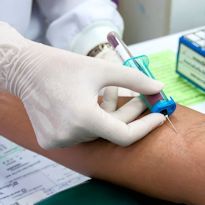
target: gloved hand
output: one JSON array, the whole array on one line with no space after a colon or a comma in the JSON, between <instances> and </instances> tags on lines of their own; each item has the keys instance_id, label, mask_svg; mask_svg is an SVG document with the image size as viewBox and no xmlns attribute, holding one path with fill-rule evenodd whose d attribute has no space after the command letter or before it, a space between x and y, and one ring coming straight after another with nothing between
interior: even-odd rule
<instances>
[{"instance_id":1,"label":"gloved hand","mask_svg":"<svg viewBox=\"0 0 205 205\"><path fill-rule=\"evenodd\" d=\"M145 94L154 94L162 90L163 84L155 80L150 79L140 72L133 69L126 69L122 66L106 62L102 60L83 56L30 41L24 38L17 32L7 24L0 23L0 88L18 96L22 101L24 105L32 124L39 144L44 148L62 147L69 146L82 142L90 141L95 139L101 137L119 145L126 146L138 140L165 121L165 117L161 114L150 114L129 124L127 124L101 109L97 102L99 90L107 86L120 86Z\"/></svg>"}]
</instances>

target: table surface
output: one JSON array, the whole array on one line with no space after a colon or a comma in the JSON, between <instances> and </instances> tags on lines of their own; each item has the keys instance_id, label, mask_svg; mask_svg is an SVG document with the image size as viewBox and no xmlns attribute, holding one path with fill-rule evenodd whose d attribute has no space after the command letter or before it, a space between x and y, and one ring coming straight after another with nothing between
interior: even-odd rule
<instances>
[{"instance_id":1,"label":"table surface","mask_svg":"<svg viewBox=\"0 0 205 205\"><path fill-rule=\"evenodd\" d=\"M131 45L129 47L131 51L134 55L140 55L144 54L148 55L151 54L165 50L171 50L175 52L177 52L178 48L178 44L179 38L183 35L199 30L205 27L200 27L193 29L170 35L154 39Z\"/></svg>"}]
</instances>

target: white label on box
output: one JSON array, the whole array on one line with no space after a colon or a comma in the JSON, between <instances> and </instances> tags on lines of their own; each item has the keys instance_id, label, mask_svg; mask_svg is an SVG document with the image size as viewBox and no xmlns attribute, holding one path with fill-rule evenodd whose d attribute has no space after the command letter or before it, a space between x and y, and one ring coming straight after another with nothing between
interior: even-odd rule
<instances>
[{"instance_id":1,"label":"white label on box","mask_svg":"<svg viewBox=\"0 0 205 205\"><path fill-rule=\"evenodd\" d=\"M204 57L191 49L183 44L181 44L180 47L179 59L178 66L178 71L188 78L197 84L204 89L205 89L205 57Z\"/></svg>"}]
</instances>

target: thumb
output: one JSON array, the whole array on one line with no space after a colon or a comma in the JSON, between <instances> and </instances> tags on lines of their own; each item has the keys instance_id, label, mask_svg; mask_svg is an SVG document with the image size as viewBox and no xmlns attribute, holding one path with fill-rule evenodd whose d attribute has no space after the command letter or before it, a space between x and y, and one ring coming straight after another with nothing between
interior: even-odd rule
<instances>
[{"instance_id":1,"label":"thumb","mask_svg":"<svg viewBox=\"0 0 205 205\"><path fill-rule=\"evenodd\" d=\"M111 86L115 86L127 88L136 92L138 92L142 94L149 95L155 94L161 91L161 90L164 86L165 85L161 82L148 77L143 73L141 71L123 66L116 65L111 63L109 63L109 68L105 68L104 66L105 71L105 74L102 83L102 87Z\"/></svg>"}]
</instances>

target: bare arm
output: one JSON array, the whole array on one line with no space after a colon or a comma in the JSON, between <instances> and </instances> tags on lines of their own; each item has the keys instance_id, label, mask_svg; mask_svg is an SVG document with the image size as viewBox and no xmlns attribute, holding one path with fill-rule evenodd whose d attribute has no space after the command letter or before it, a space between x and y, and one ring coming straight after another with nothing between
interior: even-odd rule
<instances>
[{"instance_id":1,"label":"bare arm","mask_svg":"<svg viewBox=\"0 0 205 205\"><path fill-rule=\"evenodd\" d=\"M205 117L201 114L184 107L178 106L177 110L172 118L173 122L177 128L178 135L166 124L154 131L139 142L132 145L126 148L123 148L102 140L98 140L94 142L80 145L72 148L58 149L47 151L40 148L37 144L33 130L23 107L20 101L15 97L5 94L0 94L0 134L6 136L11 140L27 148L43 155L68 167L87 175L119 184L143 193L171 201L198 204L205 204L204 192L205 184ZM122 98L120 103L124 103L127 100Z\"/></svg>"}]
</instances>

